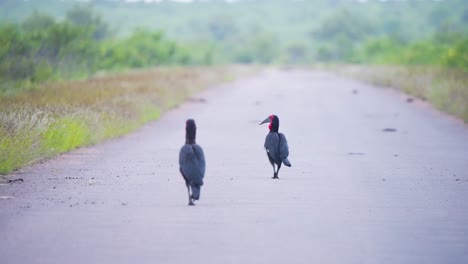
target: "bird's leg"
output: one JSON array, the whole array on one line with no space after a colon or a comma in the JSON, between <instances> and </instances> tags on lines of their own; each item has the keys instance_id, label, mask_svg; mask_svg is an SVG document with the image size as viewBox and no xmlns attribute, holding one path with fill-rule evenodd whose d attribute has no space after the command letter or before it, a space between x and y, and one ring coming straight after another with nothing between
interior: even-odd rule
<instances>
[{"instance_id":1,"label":"bird's leg","mask_svg":"<svg viewBox=\"0 0 468 264\"><path fill-rule=\"evenodd\" d=\"M281 167L281 164L280 164L276 166L278 166L278 167L275 174L274 179L279 179L278 174Z\"/></svg>"},{"instance_id":2,"label":"bird's leg","mask_svg":"<svg viewBox=\"0 0 468 264\"><path fill-rule=\"evenodd\" d=\"M278 169L275 170L275 166L273 163L273 168L274 174L272 178L275 179L279 179L278 176L279 167L277 164L278 168Z\"/></svg>"},{"instance_id":3,"label":"bird's leg","mask_svg":"<svg viewBox=\"0 0 468 264\"><path fill-rule=\"evenodd\" d=\"M189 184L187 182L186 184L188 192L188 205L190 206L194 205L194 204L191 197L190 192Z\"/></svg>"}]
</instances>

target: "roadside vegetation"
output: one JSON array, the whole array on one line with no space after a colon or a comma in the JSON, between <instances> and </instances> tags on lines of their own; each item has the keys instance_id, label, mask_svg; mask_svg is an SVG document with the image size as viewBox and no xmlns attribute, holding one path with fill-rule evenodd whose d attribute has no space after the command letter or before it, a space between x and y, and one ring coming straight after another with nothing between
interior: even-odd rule
<instances>
[{"instance_id":1,"label":"roadside vegetation","mask_svg":"<svg viewBox=\"0 0 468 264\"><path fill-rule=\"evenodd\" d=\"M176 106L195 92L207 87L234 79L246 69L239 67L181 67L176 65L189 66L195 62L195 56L189 56L188 51L174 41L167 39L162 32L138 29L125 38L114 38L108 27L90 6L77 6L67 12L64 20L58 21L46 14L35 11L21 23L6 23L0 25L0 175L34 162L46 158L83 146L92 144L127 133L148 122L157 119L163 111ZM143 69L157 66L161 67L153 70Z\"/></svg>"},{"instance_id":2,"label":"roadside vegetation","mask_svg":"<svg viewBox=\"0 0 468 264\"><path fill-rule=\"evenodd\" d=\"M221 65L297 65L326 64L330 70L381 86L392 87L431 102L435 107L468 121L468 8L464 0L426 1L415 0L401 1L314 0L302 1L273 0L269 1L238 1L231 3L222 0L196 1L190 4L170 1L128 3L124 1L93 0L85 4L75 1L46 0L40 1L26 1L0 0L0 173L5 173L35 161L126 133L151 120L157 119L164 110L175 106L199 89L228 80L253 69Z\"/></svg>"},{"instance_id":3,"label":"roadside vegetation","mask_svg":"<svg viewBox=\"0 0 468 264\"><path fill-rule=\"evenodd\" d=\"M461 30L454 30L447 27L443 30L437 31L430 37L407 43L398 38L385 36L368 40L358 47L347 52L344 60L330 60L327 68L340 74L374 84L378 86L393 88L429 102L438 109L457 117L468 123L468 32Z\"/></svg>"},{"instance_id":4,"label":"roadside vegetation","mask_svg":"<svg viewBox=\"0 0 468 264\"><path fill-rule=\"evenodd\" d=\"M324 67L327 69L348 77L367 82L380 87L386 87L396 89L422 100L430 102L434 107L442 111L457 117L468 123L468 72L460 69L425 66L405 66L377 65L331 65Z\"/></svg>"},{"instance_id":5,"label":"roadside vegetation","mask_svg":"<svg viewBox=\"0 0 468 264\"><path fill-rule=\"evenodd\" d=\"M63 82L45 85L31 91L0 98L0 173L6 173L23 166L42 159L51 157L60 153L122 135L131 131L150 121L158 119L164 111L175 107L183 101L204 88L232 80L250 72L251 68L237 66L221 67L169 67L157 69L143 70L118 74L113 74L81 81Z\"/></svg>"}]
</instances>

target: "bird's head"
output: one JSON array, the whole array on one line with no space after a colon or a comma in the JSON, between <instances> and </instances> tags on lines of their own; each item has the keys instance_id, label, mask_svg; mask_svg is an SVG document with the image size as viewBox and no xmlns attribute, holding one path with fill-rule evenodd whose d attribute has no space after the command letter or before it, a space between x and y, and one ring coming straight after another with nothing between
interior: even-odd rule
<instances>
[{"instance_id":1,"label":"bird's head","mask_svg":"<svg viewBox=\"0 0 468 264\"><path fill-rule=\"evenodd\" d=\"M261 125L267 123L269 123L269 130L273 132L278 132L279 126L279 118L275 115L271 115L268 117L259 124Z\"/></svg>"},{"instance_id":2,"label":"bird's head","mask_svg":"<svg viewBox=\"0 0 468 264\"><path fill-rule=\"evenodd\" d=\"M196 133L196 125L194 120L192 119L188 119L186 122L186 143L190 144L194 144L195 143Z\"/></svg>"}]
</instances>

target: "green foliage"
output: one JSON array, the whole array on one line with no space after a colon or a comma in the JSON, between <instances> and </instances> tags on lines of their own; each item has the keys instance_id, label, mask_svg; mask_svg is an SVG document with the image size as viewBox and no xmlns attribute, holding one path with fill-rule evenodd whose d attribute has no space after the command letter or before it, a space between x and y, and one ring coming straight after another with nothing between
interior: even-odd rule
<instances>
[{"instance_id":1,"label":"green foliage","mask_svg":"<svg viewBox=\"0 0 468 264\"><path fill-rule=\"evenodd\" d=\"M166 40L161 32L152 32L142 29L137 30L129 37L120 41L109 41L103 44L100 51L98 68L106 70L111 69L141 68L146 67L150 67L160 65L176 64L180 63L182 64L187 63L190 59L188 54L173 41Z\"/></svg>"},{"instance_id":2,"label":"green foliage","mask_svg":"<svg viewBox=\"0 0 468 264\"><path fill-rule=\"evenodd\" d=\"M36 84L52 80L82 78L103 70L119 70L133 68L139 68L173 64L187 64L192 62L191 57L187 49L170 40L166 39L162 32L157 32L141 29L137 30L131 35L122 39L112 39L107 26L90 6L76 6L67 13L65 20L58 22L51 16L38 12L34 12L20 24L0 24L0 93L4 93L32 88ZM210 52L206 51L198 58L199 63L211 63Z\"/></svg>"},{"instance_id":3,"label":"green foliage","mask_svg":"<svg viewBox=\"0 0 468 264\"><path fill-rule=\"evenodd\" d=\"M80 6L74 1L43 0L41 5L34 1L20 2L12 1L0 2L0 20L14 20L7 10L17 13L17 19L29 13L21 23L0 23L0 93L34 88L38 83L63 79L85 78L99 71L115 71L164 65L239 63L256 63L265 64L284 63L341 62L387 64L434 65L467 69L467 11L463 0L431 1L370 1L358 4L352 1L311 0L307 1L244 1L228 4L223 1L212 1L205 3L182 4L166 1L154 4L95 1ZM53 15L44 14L45 9Z\"/></svg>"},{"instance_id":4,"label":"green foliage","mask_svg":"<svg viewBox=\"0 0 468 264\"><path fill-rule=\"evenodd\" d=\"M0 80L4 83L16 83L27 82L38 83L60 77L70 77L89 72L96 50L95 44L92 40L92 31L82 27L76 26L66 21L59 23L55 22L52 18L46 15L38 13L34 13L31 17L26 20L20 25L0 25L0 43L2 44L0 50ZM1 88L6 87L3 84Z\"/></svg>"},{"instance_id":5,"label":"green foliage","mask_svg":"<svg viewBox=\"0 0 468 264\"><path fill-rule=\"evenodd\" d=\"M46 153L60 153L65 152L90 143L91 137L91 132L85 122L79 118L68 117L64 117L56 121L49 126L42 136L43 138L42 143L42 147Z\"/></svg>"},{"instance_id":6,"label":"green foliage","mask_svg":"<svg viewBox=\"0 0 468 264\"><path fill-rule=\"evenodd\" d=\"M279 50L276 44L277 42L276 36L272 34L260 33L254 38L246 38L240 41L245 45L241 45L227 48L226 52L233 51L233 57L229 59L236 63L253 63L268 64L276 62L278 60Z\"/></svg>"},{"instance_id":7,"label":"green foliage","mask_svg":"<svg viewBox=\"0 0 468 264\"><path fill-rule=\"evenodd\" d=\"M385 37L372 39L366 42L361 48L356 50L353 54L353 62L381 64L424 65L443 66L468 70L468 35L457 33L452 33L439 33L428 39L422 40L409 44L405 44L394 39Z\"/></svg>"},{"instance_id":8,"label":"green foliage","mask_svg":"<svg viewBox=\"0 0 468 264\"><path fill-rule=\"evenodd\" d=\"M360 63L371 62L375 64L392 63L398 63L397 59L392 56L394 54L398 54L404 48L404 44L391 38L387 37L383 37L381 38L376 38L368 40L362 47L361 49L355 51L352 57L352 62Z\"/></svg>"},{"instance_id":9,"label":"green foliage","mask_svg":"<svg viewBox=\"0 0 468 264\"><path fill-rule=\"evenodd\" d=\"M468 71L468 37L466 36L463 38L461 38L455 42L453 46L448 47L445 51L442 57L442 64L450 67L461 68L465 70L466 71Z\"/></svg>"},{"instance_id":10,"label":"green foliage","mask_svg":"<svg viewBox=\"0 0 468 264\"><path fill-rule=\"evenodd\" d=\"M325 20L320 26L319 28L311 33L315 38L316 40L331 41L335 40L339 38L343 38L347 40L358 41L364 39L368 36L374 34L375 30L372 23L365 18L352 13L346 9L342 9L333 14L327 18Z\"/></svg>"},{"instance_id":11,"label":"green foliage","mask_svg":"<svg viewBox=\"0 0 468 264\"><path fill-rule=\"evenodd\" d=\"M52 157L60 153L122 135L129 132L150 121L158 119L163 111L176 106L186 99L203 88L212 86L251 72L251 69L240 67L158 67L158 69L134 71L116 75L108 74L88 80L63 82L45 85L33 91L26 92L0 97L0 175L42 159Z\"/></svg>"},{"instance_id":12,"label":"green foliage","mask_svg":"<svg viewBox=\"0 0 468 264\"><path fill-rule=\"evenodd\" d=\"M21 24L22 29L26 31L26 32L37 33L47 29L55 24L55 20L52 16L38 12L39 11L34 11L29 17L24 20Z\"/></svg>"},{"instance_id":13,"label":"green foliage","mask_svg":"<svg viewBox=\"0 0 468 264\"><path fill-rule=\"evenodd\" d=\"M307 47L307 44L303 43L291 43L286 47L285 58L281 59L286 63L295 64L304 64L310 61L309 55L309 51Z\"/></svg>"},{"instance_id":14,"label":"green foliage","mask_svg":"<svg viewBox=\"0 0 468 264\"><path fill-rule=\"evenodd\" d=\"M230 4L223 0L195 1L191 4L162 1L155 3L95 0L85 5L77 5L77 1L42 0L38 1L0 1L0 21L20 21L26 18L34 22L22 28L47 28L50 24L68 21L71 25L82 28L89 33L98 53L88 57L89 63L77 63L81 66L69 67L67 71L80 72L77 76L85 76L97 70L112 70L159 65L166 63L173 64L262 63L309 63L318 61L371 63L439 64L459 67L453 56L458 56L463 47L455 47L459 40L433 46L423 42L433 42L438 32L456 32L463 37L468 34L468 11L465 0L424 1L418 0L397 1L319 0L296 1L280 0L258 1L238 1ZM139 28L144 28L147 33L164 32L164 40L154 45L168 53L175 49L175 56L156 54L156 58L147 59L147 52L137 51L135 42L141 40L148 44L148 38L134 35ZM27 18L36 10L53 15L54 21L36 14L35 19ZM63 77L54 70L54 64L51 68L55 78ZM392 56L397 50L406 56ZM445 57L445 62L440 64L440 56ZM446 55L448 45L453 51ZM22 65L29 63L27 59L22 61ZM130 63L124 66L126 58ZM112 53L119 57L112 58ZM102 62L101 54L106 61Z\"/></svg>"},{"instance_id":15,"label":"green foliage","mask_svg":"<svg viewBox=\"0 0 468 264\"><path fill-rule=\"evenodd\" d=\"M18 167L24 166L31 160L33 155L31 151L31 147L33 144L33 138L25 131L20 131L14 135L8 135L0 129L0 153L3 153L0 156L0 174L4 174Z\"/></svg>"},{"instance_id":16,"label":"green foliage","mask_svg":"<svg viewBox=\"0 0 468 264\"><path fill-rule=\"evenodd\" d=\"M234 19L228 16L224 15L218 15L213 18L213 20L209 22L207 26L208 26L210 32L214 39L218 41L222 41L229 38L238 33L237 28L234 22Z\"/></svg>"},{"instance_id":17,"label":"green foliage","mask_svg":"<svg viewBox=\"0 0 468 264\"><path fill-rule=\"evenodd\" d=\"M91 5L81 6L78 5L68 11L66 15L66 19L71 23L76 26L83 27L91 30L93 34L93 38L96 40L101 40L107 38L110 34L109 30L109 26L105 23L104 23L99 15L95 14Z\"/></svg>"}]
</instances>

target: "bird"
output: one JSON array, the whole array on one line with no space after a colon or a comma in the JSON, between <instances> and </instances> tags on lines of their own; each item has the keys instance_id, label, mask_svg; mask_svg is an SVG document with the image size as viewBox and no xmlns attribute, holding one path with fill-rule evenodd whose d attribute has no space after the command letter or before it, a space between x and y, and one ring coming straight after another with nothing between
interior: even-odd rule
<instances>
[{"instance_id":1,"label":"bird","mask_svg":"<svg viewBox=\"0 0 468 264\"><path fill-rule=\"evenodd\" d=\"M179 154L179 164L180 172L185 181L188 193L188 205L191 206L195 205L193 201L200 199L200 189L204 182L203 181L206 166L204 153L202 147L196 143L196 132L197 128L194 120L189 118L186 122L186 129L185 144L181 148Z\"/></svg>"},{"instance_id":2,"label":"bird","mask_svg":"<svg viewBox=\"0 0 468 264\"><path fill-rule=\"evenodd\" d=\"M278 132L279 128L279 117L275 115L271 115L268 117L259 124L260 125L267 123L269 123L269 132L266 137L264 145L268 158L270 162L273 167L274 174L272 178L275 179L279 179L278 173L283 163L286 167L291 167L291 163L288 159L289 153L289 149L288 144L286 138L284 134ZM278 167L275 170L275 164Z\"/></svg>"}]
</instances>

